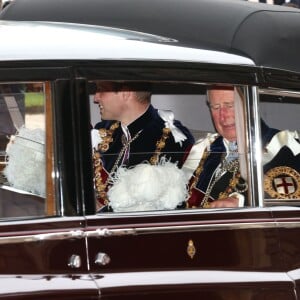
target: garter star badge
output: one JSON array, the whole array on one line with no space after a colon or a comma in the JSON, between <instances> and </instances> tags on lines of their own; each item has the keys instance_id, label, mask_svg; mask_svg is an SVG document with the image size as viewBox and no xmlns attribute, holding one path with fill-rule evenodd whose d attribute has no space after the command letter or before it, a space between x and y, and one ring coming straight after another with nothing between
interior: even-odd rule
<instances>
[{"instance_id":1,"label":"garter star badge","mask_svg":"<svg viewBox=\"0 0 300 300\"><path fill-rule=\"evenodd\" d=\"M295 169L285 166L276 167L271 169L267 171L264 177L264 189L267 194L273 198L282 199L300 199L300 175Z\"/></svg>"}]
</instances>

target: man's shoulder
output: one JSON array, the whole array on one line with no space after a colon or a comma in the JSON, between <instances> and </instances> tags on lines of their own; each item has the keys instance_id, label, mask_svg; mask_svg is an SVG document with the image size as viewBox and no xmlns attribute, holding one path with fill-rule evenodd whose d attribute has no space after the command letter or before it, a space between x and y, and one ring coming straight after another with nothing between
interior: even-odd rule
<instances>
[{"instance_id":1,"label":"man's shoulder","mask_svg":"<svg viewBox=\"0 0 300 300\"><path fill-rule=\"evenodd\" d=\"M199 161L202 157L206 149L210 148L210 147L220 136L216 133L207 133L206 137L197 140L193 146L191 148L186 158L184 163L183 168L188 178L189 178L197 167L199 163Z\"/></svg>"},{"instance_id":2,"label":"man's shoulder","mask_svg":"<svg viewBox=\"0 0 300 300\"><path fill-rule=\"evenodd\" d=\"M187 145L192 144L195 142L193 135L187 127L183 125L181 121L177 119L175 119L174 113L170 110L157 110L158 114L164 125L163 126L170 129L171 133L172 136L175 142L181 145L183 143Z\"/></svg>"},{"instance_id":3,"label":"man's shoulder","mask_svg":"<svg viewBox=\"0 0 300 300\"><path fill-rule=\"evenodd\" d=\"M111 125L115 123L117 123L117 121L110 121L104 120L102 121L101 121L95 124L94 129L106 129L110 128Z\"/></svg>"},{"instance_id":4,"label":"man's shoulder","mask_svg":"<svg viewBox=\"0 0 300 300\"><path fill-rule=\"evenodd\" d=\"M300 169L300 144L299 135L297 131L283 130L274 135L269 144L266 145L263 157L264 170L269 169L275 166L284 165L294 167L299 173Z\"/></svg>"},{"instance_id":5,"label":"man's shoulder","mask_svg":"<svg viewBox=\"0 0 300 300\"><path fill-rule=\"evenodd\" d=\"M300 144L299 135L297 131L292 132L292 131L285 130L277 133L266 147L263 155L264 183L265 190L268 195L273 198L288 199L297 199L300 195Z\"/></svg>"}]
</instances>

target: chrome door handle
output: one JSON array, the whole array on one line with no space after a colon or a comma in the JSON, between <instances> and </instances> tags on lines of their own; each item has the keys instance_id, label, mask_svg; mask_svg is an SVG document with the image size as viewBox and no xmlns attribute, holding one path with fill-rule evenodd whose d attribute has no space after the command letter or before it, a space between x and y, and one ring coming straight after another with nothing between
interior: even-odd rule
<instances>
[{"instance_id":1,"label":"chrome door handle","mask_svg":"<svg viewBox=\"0 0 300 300\"><path fill-rule=\"evenodd\" d=\"M69 259L68 266L71 268L80 268L81 266L81 257L78 255L73 254Z\"/></svg>"},{"instance_id":2,"label":"chrome door handle","mask_svg":"<svg viewBox=\"0 0 300 300\"><path fill-rule=\"evenodd\" d=\"M98 253L97 254L95 258L95 264L100 266L104 266L110 263L111 260L109 256L105 253L100 252Z\"/></svg>"}]
</instances>

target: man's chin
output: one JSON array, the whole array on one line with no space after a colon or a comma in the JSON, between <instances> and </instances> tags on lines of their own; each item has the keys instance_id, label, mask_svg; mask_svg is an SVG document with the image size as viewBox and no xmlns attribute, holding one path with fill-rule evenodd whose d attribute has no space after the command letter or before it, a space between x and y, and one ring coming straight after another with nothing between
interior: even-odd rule
<instances>
[{"instance_id":1,"label":"man's chin","mask_svg":"<svg viewBox=\"0 0 300 300\"><path fill-rule=\"evenodd\" d=\"M101 113L100 114L101 120L107 120L107 118L104 113L99 112Z\"/></svg>"},{"instance_id":2,"label":"man's chin","mask_svg":"<svg viewBox=\"0 0 300 300\"><path fill-rule=\"evenodd\" d=\"M229 141L236 141L237 139L235 130L234 132L230 131L228 131L228 130L224 132L223 137Z\"/></svg>"}]
</instances>

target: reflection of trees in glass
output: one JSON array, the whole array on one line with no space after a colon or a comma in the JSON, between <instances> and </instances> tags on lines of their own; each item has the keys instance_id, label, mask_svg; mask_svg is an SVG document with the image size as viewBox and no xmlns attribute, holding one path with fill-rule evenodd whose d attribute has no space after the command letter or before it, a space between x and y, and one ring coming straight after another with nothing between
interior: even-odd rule
<instances>
[{"instance_id":1,"label":"reflection of trees in glass","mask_svg":"<svg viewBox=\"0 0 300 300\"><path fill-rule=\"evenodd\" d=\"M44 111L44 94L41 92L26 92L25 95L25 99L26 113L33 113L31 114L38 113L43 113Z\"/></svg>"}]
</instances>

